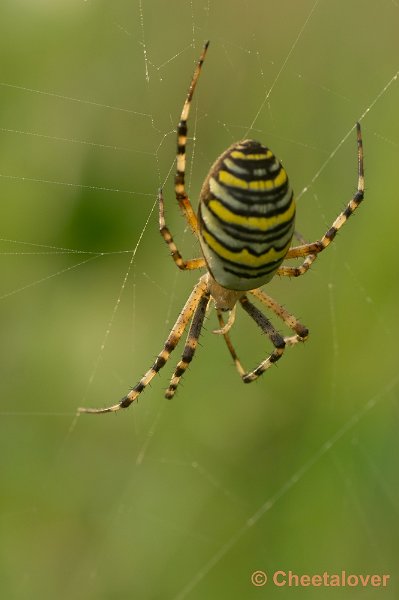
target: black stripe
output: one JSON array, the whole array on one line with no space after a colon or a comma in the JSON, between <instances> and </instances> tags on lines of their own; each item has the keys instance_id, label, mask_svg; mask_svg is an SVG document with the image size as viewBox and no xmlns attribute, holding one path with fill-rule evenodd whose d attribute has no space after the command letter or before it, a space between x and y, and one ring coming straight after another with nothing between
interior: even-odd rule
<instances>
[{"instance_id":1,"label":"black stripe","mask_svg":"<svg viewBox=\"0 0 399 600\"><path fill-rule=\"evenodd\" d=\"M154 365L152 366L152 370L156 372L157 372L166 364L167 358L166 358L162 356L158 356L155 361Z\"/></svg>"},{"instance_id":2,"label":"black stripe","mask_svg":"<svg viewBox=\"0 0 399 600\"><path fill-rule=\"evenodd\" d=\"M185 120L181 120L178 125L178 129L177 131L178 135L187 136L187 121Z\"/></svg>"},{"instance_id":3,"label":"black stripe","mask_svg":"<svg viewBox=\"0 0 399 600\"><path fill-rule=\"evenodd\" d=\"M251 277L257 276L268 273L276 269L281 263L284 259L284 257L278 259L260 266L244 265L241 263L231 260L225 258L221 256L213 249L207 244L205 238L203 240L206 244L212 253L215 254L220 262L222 262L228 265L231 265L237 268L241 268L246 271L250 271L254 272L258 270L263 270L260 274L251 275ZM225 270L229 270L226 266L222 266Z\"/></svg>"},{"instance_id":4,"label":"black stripe","mask_svg":"<svg viewBox=\"0 0 399 600\"><path fill-rule=\"evenodd\" d=\"M276 244L284 237L285 239L289 231L286 231L283 237L281 234L273 235L270 234L266 235L248 235L237 233L230 236L234 239L243 243L250 244L267 244L271 247L277 248ZM286 239L282 247L283 247L288 243L288 239ZM292 239L292 233L291 235L289 239Z\"/></svg>"},{"instance_id":5,"label":"black stripe","mask_svg":"<svg viewBox=\"0 0 399 600\"><path fill-rule=\"evenodd\" d=\"M234 199L242 203L251 207L257 204L263 206L266 204L274 204L283 198L286 194L289 187L288 178L284 183L277 187L267 190L261 190L257 191L253 190L243 189L228 185L222 182L218 181L219 185L223 187Z\"/></svg>"},{"instance_id":6,"label":"black stripe","mask_svg":"<svg viewBox=\"0 0 399 600\"><path fill-rule=\"evenodd\" d=\"M244 202L242 209L238 209L216 195L211 195L207 198L204 201L208 209L216 216L209 205L210 200L215 199L219 201L221 205L234 214L238 216L250 217L253 216L258 218L263 217L267 218L282 214L288 209L292 202L293 196L293 192L289 197L288 201L279 207L274 203L285 195L288 185L285 186L284 194L280 192L277 194L263 192L263 198L257 193L232 193L231 189L223 185L228 191L234 199L240 202Z\"/></svg>"},{"instance_id":7,"label":"black stripe","mask_svg":"<svg viewBox=\"0 0 399 600\"><path fill-rule=\"evenodd\" d=\"M227 267L223 267L225 271L243 279L256 279L262 277L271 273L275 271L281 263L280 260L277 264L262 271L255 273L251 273L247 271L239 271L232 268Z\"/></svg>"},{"instance_id":8,"label":"black stripe","mask_svg":"<svg viewBox=\"0 0 399 600\"><path fill-rule=\"evenodd\" d=\"M294 218L289 221L278 225L265 231L256 230L256 231L239 225L223 223L222 227L226 234L230 235L236 239L243 241L254 242L272 242L286 236L293 226Z\"/></svg>"},{"instance_id":9,"label":"black stripe","mask_svg":"<svg viewBox=\"0 0 399 600\"><path fill-rule=\"evenodd\" d=\"M132 391L140 393L144 390L145 386L146 388L145 384L140 381L132 389ZM121 402L123 402L124 399L128 400L128 398L126 397L124 398L123 398Z\"/></svg>"},{"instance_id":10,"label":"black stripe","mask_svg":"<svg viewBox=\"0 0 399 600\"><path fill-rule=\"evenodd\" d=\"M223 163L224 169L230 174L235 177L237 177L247 182L264 180L262 181L273 180L279 175L283 168L277 161L273 160L273 166L278 167L273 170L270 167L270 161L266 160L260 161L252 161L238 160L233 158L229 155L227 155L224 160L229 159L241 169L245 169L245 172L235 171L224 162ZM258 174L254 172L258 169L264 169L267 173ZM247 162L256 163L256 166L248 165Z\"/></svg>"},{"instance_id":11,"label":"black stripe","mask_svg":"<svg viewBox=\"0 0 399 600\"><path fill-rule=\"evenodd\" d=\"M236 144L232 150L233 151L237 151L241 152L245 155L254 154L265 154L270 150L260 142L253 140L245 140L247 141Z\"/></svg>"},{"instance_id":12,"label":"black stripe","mask_svg":"<svg viewBox=\"0 0 399 600\"><path fill-rule=\"evenodd\" d=\"M264 231L256 227L251 227L248 225L242 225L225 221L218 215L212 211L210 206L206 207L218 223L220 227L225 233L239 239L243 239L261 241L269 237L282 237L287 234L289 230L292 226L295 220L295 210L293 215L289 220L271 227ZM200 224L205 227L205 223L200 204L198 215ZM261 217L266 218L262 213ZM256 218L260 218L258 214Z\"/></svg>"},{"instance_id":13,"label":"black stripe","mask_svg":"<svg viewBox=\"0 0 399 600\"><path fill-rule=\"evenodd\" d=\"M232 246L228 244L217 235L217 232L209 230L209 229L204 222L203 228L224 248L234 253L239 253L243 250L247 250L250 255L257 257L261 256L273 248L275 251L280 251L287 246L288 242L286 240L282 245L274 244L269 244L265 240L265 246L267 243L267 248L263 250L258 252L254 250L251 246L245 245L241 245L238 249L236 246ZM210 248L217 256L223 260L227 260L221 256L212 248ZM281 237L279 235L276 239L276 242L280 241Z\"/></svg>"}]
</instances>

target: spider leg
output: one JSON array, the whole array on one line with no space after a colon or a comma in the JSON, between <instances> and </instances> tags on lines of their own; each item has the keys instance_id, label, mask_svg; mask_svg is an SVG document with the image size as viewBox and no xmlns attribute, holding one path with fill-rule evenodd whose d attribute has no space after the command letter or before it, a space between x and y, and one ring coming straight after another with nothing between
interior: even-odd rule
<instances>
[{"instance_id":1,"label":"spider leg","mask_svg":"<svg viewBox=\"0 0 399 600\"><path fill-rule=\"evenodd\" d=\"M169 229L166 225L164 211L164 200L161 188L158 195L159 207L159 229L162 236L169 248L172 258L179 269L184 270L192 270L206 266L204 258L200 258L184 260L181 255L174 241Z\"/></svg>"},{"instance_id":2,"label":"spider leg","mask_svg":"<svg viewBox=\"0 0 399 600\"><path fill-rule=\"evenodd\" d=\"M227 323L225 323L220 310L217 311L218 317L220 323L223 323L223 326L219 329L212 330L214 334L217 334L222 335L226 334L230 330L233 325L235 321L236 311L236 307L237 305L235 304L232 310L229 311L229 315L228 318Z\"/></svg>"},{"instance_id":3,"label":"spider leg","mask_svg":"<svg viewBox=\"0 0 399 600\"><path fill-rule=\"evenodd\" d=\"M168 337L161 352L158 355L153 365L125 397L117 404L104 408L97 409L87 408L79 408L78 413L91 413L98 414L110 412L115 412L123 408L127 408L133 402L137 399L140 394L169 359L171 353L177 345L198 305L203 303L203 298L207 296L208 292L208 286L206 276L202 276L195 286L181 312Z\"/></svg>"},{"instance_id":4,"label":"spider leg","mask_svg":"<svg viewBox=\"0 0 399 600\"><path fill-rule=\"evenodd\" d=\"M250 302L246 296L239 300L244 309L255 321L262 330L270 339L275 347L275 349L268 358L261 362L257 368L251 372L246 372L237 355L228 333L223 334L226 344L238 372L240 376L245 383L250 383L256 379L282 356L286 345L286 341L274 328L268 319ZM217 310L217 316L222 330L225 325L221 310Z\"/></svg>"},{"instance_id":5,"label":"spider leg","mask_svg":"<svg viewBox=\"0 0 399 600\"><path fill-rule=\"evenodd\" d=\"M272 298L260 289L256 289L249 292L274 312L279 318L283 320L286 325L295 332L296 335L284 338L286 344L293 345L297 343L306 341L309 333L308 329L297 320L295 316L290 313L282 306Z\"/></svg>"},{"instance_id":6,"label":"spider leg","mask_svg":"<svg viewBox=\"0 0 399 600\"><path fill-rule=\"evenodd\" d=\"M193 75L182 111L179 123L177 129L177 168L175 178L175 192L177 201L185 217L193 232L197 234L198 228L197 217L192 207L185 188L186 151L187 135L188 130L187 125L192 99L206 54L209 43L208 41L204 46Z\"/></svg>"},{"instance_id":7,"label":"spider leg","mask_svg":"<svg viewBox=\"0 0 399 600\"><path fill-rule=\"evenodd\" d=\"M300 341L302 342L306 341L308 334L308 329L304 326L291 314L283 307L260 289L256 289L249 292L269 308L280 318L284 321L286 325L296 333L294 336L284 337L284 341L286 345L293 345ZM217 315L221 329L219 331L223 334L226 344L235 364L237 370L240 376L244 379L246 372L237 355L227 331L225 331L226 325L221 311L217 309Z\"/></svg>"},{"instance_id":8,"label":"spider leg","mask_svg":"<svg viewBox=\"0 0 399 600\"><path fill-rule=\"evenodd\" d=\"M177 387L182 377L193 358L195 353L209 302L210 296L209 292L205 292L202 296L195 310L185 345L181 359L178 363L165 394L166 399L171 399L174 395Z\"/></svg>"},{"instance_id":9,"label":"spider leg","mask_svg":"<svg viewBox=\"0 0 399 600\"><path fill-rule=\"evenodd\" d=\"M246 372L241 363L236 353L228 333L229 329L228 328L226 332L226 325L222 315L222 311L218 309L217 314L219 322L221 329L218 331L221 331L225 341L228 349L233 360L237 370L241 378L243 378Z\"/></svg>"},{"instance_id":10,"label":"spider leg","mask_svg":"<svg viewBox=\"0 0 399 600\"><path fill-rule=\"evenodd\" d=\"M267 370L271 366L280 359L284 351L286 344L284 339L275 329L271 323L260 310L256 307L248 300L247 296L243 296L239 300L243 308L269 338L273 344L275 348L271 354L256 367L253 371L245 373L242 376L244 383L249 383L255 380Z\"/></svg>"},{"instance_id":11,"label":"spider leg","mask_svg":"<svg viewBox=\"0 0 399 600\"><path fill-rule=\"evenodd\" d=\"M311 265L316 259L319 253L326 249L334 239L337 233L359 206L364 197L364 176L363 147L360 123L356 123L357 135L358 178L357 186L357 190L349 202L344 210L340 213L331 226L321 239L309 244L303 244L289 249L285 258L288 259L295 258L306 257L302 264L298 267L292 267L282 266L277 269L277 275L290 276L299 276L307 272Z\"/></svg>"}]
</instances>

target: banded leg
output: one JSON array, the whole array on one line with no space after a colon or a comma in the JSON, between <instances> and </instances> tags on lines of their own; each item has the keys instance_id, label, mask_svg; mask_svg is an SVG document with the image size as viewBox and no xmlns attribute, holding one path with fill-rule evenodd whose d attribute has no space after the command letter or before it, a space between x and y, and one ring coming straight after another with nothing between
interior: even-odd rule
<instances>
[{"instance_id":1,"label":"banded leg","mask_svg":"<svg viewBox=\"0 0 399 600\"><path fill-rule=\"evenodd\" d=\"M174 241L169 229L166 225L164 211L164 200L162 190L161 188L158 195L159 207L159 229L162 236L169 248L172 258L179 269L184 270L192 270L204 267L206 264L204 258L200 258L185 260L182 257Z\"/></svg>"},{"instance_id":2,"label":"banded leg","mask_svg":"<svg viewBox=\"0 0 399 600\"><path fill-rule=\"evenodd\" d=\"M309 333L308 329L297 320L295 316L290 313L281 305L260 289L256 289L249 292L253 295L276 314L286 325L296 333L296 335L284 338L286 344L293 345L297 343L306 341Z\"/></svg>"},{"instance_id":3,"label":"banded leg","mask_svg":"<svg viewBox=\"0 0 399 600\"><path fill-rule=\"evenodd\" d=\"M302 275L306 273L317 258L318 254L309 254L300 266L296 267L281 266L276 270L276 275L282 276L297 277ZM296 248L291 248L288 252L295 249ZM288 253L285 259L289 258Z\"/></svg>"},{"instance_id":4,"label":"banded leg","mask_svg":"<svg viewBox=\"0 0 399 600\"><path fill-rule=\"evenodd\" d=\"M245 295L239 300L243 308L269 338L273 344L275 348L272 353L251 372L245 373L242 377L244 383L249 383L257 379L260 375L281 358L285 348L285 340L275 329L271 323L260 310L255 307L248 299Z\"/></svg>"},{"instance_id":5,"label":"banded leg","mask_svg":"<svg viewBox=\"0 0 399 600\"><path fill-rule=\"evenodd\" d=\"M115 412L123 408L129 407L131 403L135 401L140 394L169 359L170 355L177 345L193 314L207 293L207 285L206 276L202 276L194 288L182 310L167 339L161 352L160 352L152 366L132 389L119 403L109 407L97 409L87 408L79 408L78 413L91 413L98 414L110 412Z\"/></svg>"},{"instance_id":6,"label":"banded leg","mask_svg":"<svg viewBox=\"0 0 399 600\"><path fill-rule=\"evenodd\" d=\"M182 377L193 358L195 353L209 302L210 296L209 291L201 297L194 314L182 356L171 379L169 386L165 393L165 397L170 400L174 395L177 387Z\"/></svg>"},{"instance_id":7,"label":"banded leg","mask_svg":"<svg viewBox=\"0 0 399 600\"><path fill-rule=\"evenodd\" d=\"M289 249L285 258L286 259L306 257L302 264L298 267L290 267L282 266L277 269L277 275L290 276L300 276L306 272L317 257L319 253L326 249L334 239L337 233L359 206L364 197L364 170L362 137L360 124L356 123L357 137L358 178L356 192L344 210L337 217L330 228L321 239L313 243L303 244Z\"/></svg>"},{"instance_id":8,"label":"banded leg","mask_svg":"<svg viewBox=\"0 0 399 600\"><path fill-rule=\"evenodd\" d=\"M177 168L175 178L175 192L178 203L183 212L188 223L195 234L198 230L197 218L186 193L185 186L186 152L187 134L188 129L187 125L192 99L206 54L209 42L207 42L204 47L194 72L193 76L183 108L177 130Z\"/></svg>"}]
</instances>

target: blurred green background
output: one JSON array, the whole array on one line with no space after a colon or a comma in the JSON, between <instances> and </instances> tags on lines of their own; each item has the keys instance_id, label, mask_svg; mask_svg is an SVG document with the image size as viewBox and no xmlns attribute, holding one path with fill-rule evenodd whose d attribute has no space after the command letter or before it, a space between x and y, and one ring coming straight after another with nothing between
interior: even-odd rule
<instances>
[{"instance_id":1,"label":"blurred green background","mask_svg":"<svg viewBox=\"0 0 399 600\"><path fill-rule=\"evenodd\" d=\"M398 70L398 4L394 0L294 2L159 1L3 0L0 10L1 73L0 78L1 304L1 406L0 589L2 598L144 598L175 599L289 597L305 592L299 588L253 587L250 574L259 568L270 575L278 569L301 573L346 572L392 575L383 598L398 598L399 510L398 437L398 259L395 253L399 212L396 178L399 155L398 82L387 85ZM198 353L173 402L162 397L180 350L131 409L114 416L75 416L76 406L104 406L118 401L152 363L198 275L177 272L157 231L156 189L163 184L169 225L188 258L199 252L173 200L175 128L196 59L205 38L212 41L192 111L187 177L194 206L209 165L229 144L249 134L269 145L284 163L298 196L298 228L307 239L319 238L352 195L356 184L355 120L362 118L366 172L366 202L305 278L273 281L267 289L311 329L308 344L288 350L279 365L249 387L240 382L221 338L211 333L217 322L211 311ZM269 347L241 310L231 335L244 364L250 367L263 358ZM307 598L372 598L377 592L372 588L306 589Z\"/></svg>"}]
</instances>

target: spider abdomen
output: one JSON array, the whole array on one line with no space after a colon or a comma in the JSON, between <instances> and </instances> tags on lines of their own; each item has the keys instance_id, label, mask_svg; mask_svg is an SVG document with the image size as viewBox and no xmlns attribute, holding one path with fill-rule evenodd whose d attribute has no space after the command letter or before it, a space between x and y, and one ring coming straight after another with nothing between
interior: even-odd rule
<instances>
[{"instance_id":1,"label":"spider abdomen","mask_svg":"<svg viewBox=\"0 0 399 600\"><path fill-rule=\"evenodd\" d=\"M257 288L270 281L289 249L294 230L295 204L286 171L270 149L253 140L246 140L233 145L216 160L205 181L201 191L198 214L200 231L199 236L204 257L210 272L219 285L229 289L244 291Z\"/></svg>"}]
</instances>

